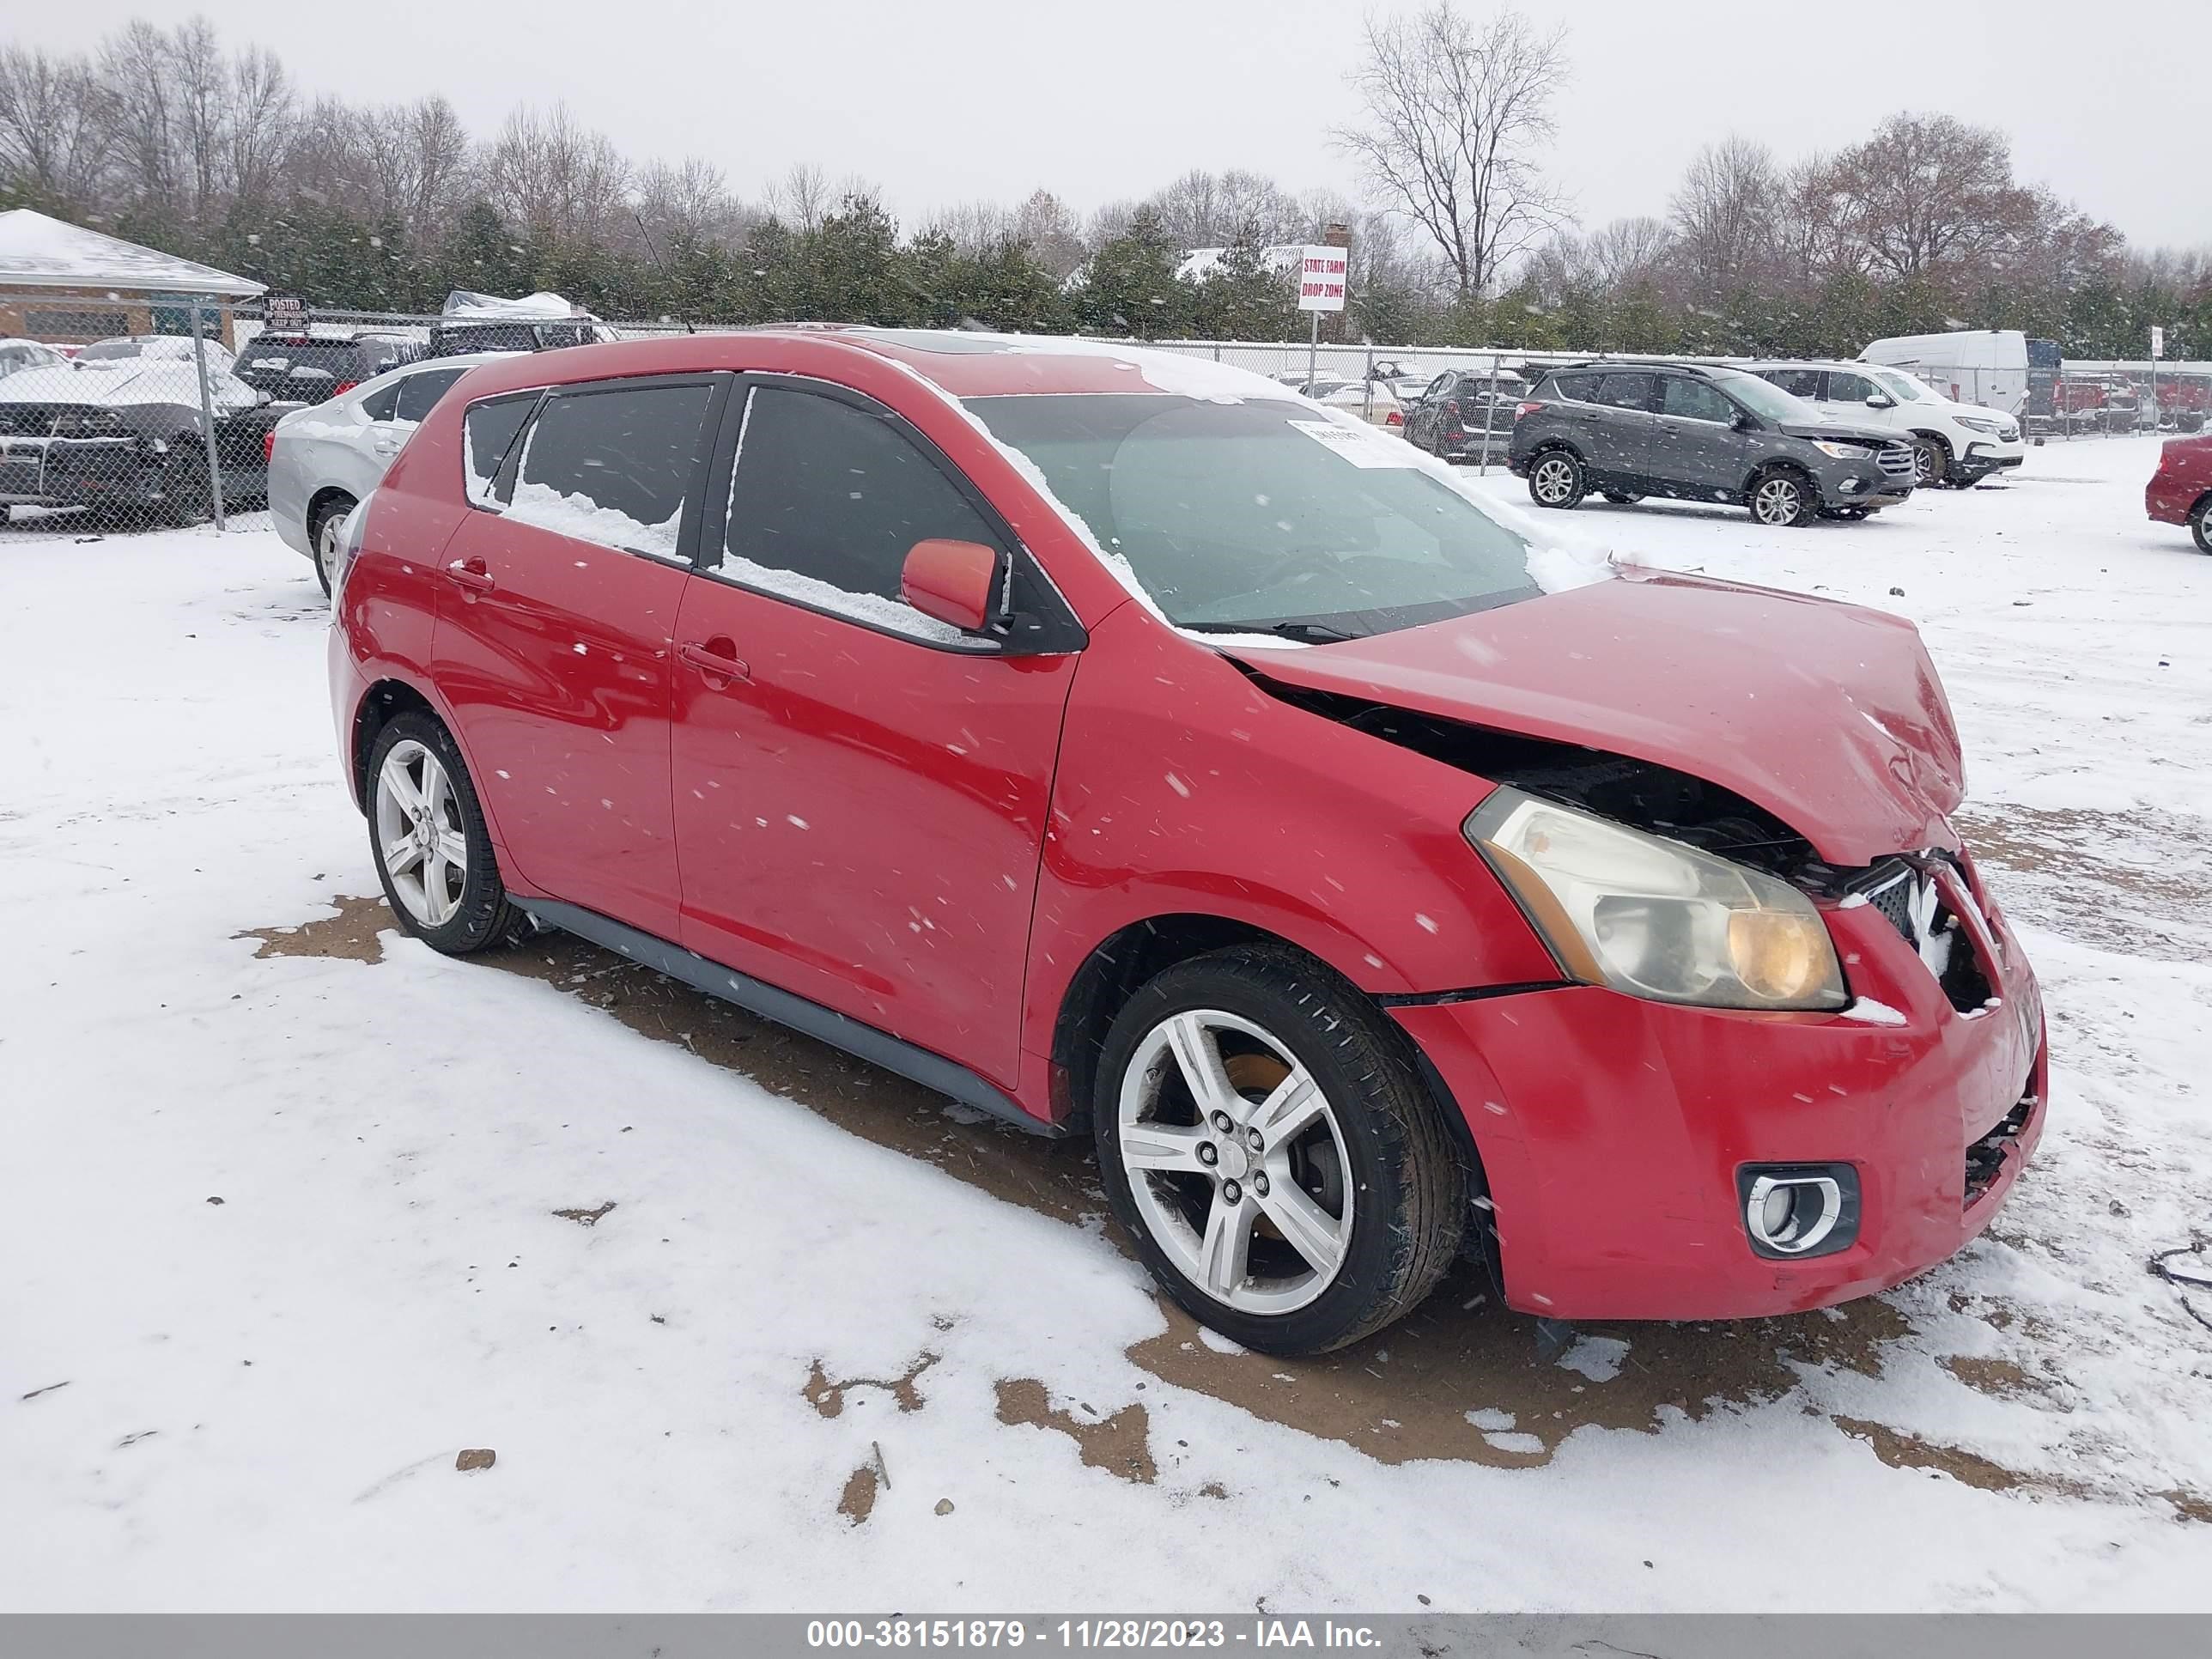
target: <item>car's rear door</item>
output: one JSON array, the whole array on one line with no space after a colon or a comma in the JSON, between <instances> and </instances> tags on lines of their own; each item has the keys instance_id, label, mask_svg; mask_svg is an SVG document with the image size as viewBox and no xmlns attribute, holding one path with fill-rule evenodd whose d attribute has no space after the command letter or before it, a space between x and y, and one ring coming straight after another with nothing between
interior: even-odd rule
<instances>
[{"instance_id":1,"label":"car's rear door","mask_svg":"<svg viewBox=\"0 0 2212 1659\"><path fill-rule=\"evenodd\" d=\"M432 674L451 708L477 791L490 806L504 854L526 883L554 896L674 939L678 892L668 774L674 628L698 532L705 476L730 376L713 375L615 379L472 406L464 424L473 510L444 550Z\"/></svg>"},{"instance_id":2,"label":"car's rear door","mask_svg":"<svg viewBox=\"0 0 2212 1659\"><path fill-rule=\"evenodd\" d=\"M1608 371L1599 379L1594 400L1601 411L1591 428L1591 459L1596 470L1624 481L1673 481L1664 467L1656 414L1657 391L1656 375L1647 371Z\"/></svg>"},{"instance_id":3,"label":"car's rear door","mask_svg":"<svg viewBox=\"0 0 2212 1659\"><path fill-rule=\"evenodd\" d=\"M678 617L673 760L675 818L683 880L682 943L694 951L945 1056L1004 1085L1016 1081L1023 973L1063 711L1074 674L1074 625L995 512L919 434L878 404L822 382L763 379L731 408L727 485ZM922 616L899 599L901 568L915 543L933 538L985 543L1009 562L1016 605L1065 628L1025 655Z\"/></svg>"}]
</instances>

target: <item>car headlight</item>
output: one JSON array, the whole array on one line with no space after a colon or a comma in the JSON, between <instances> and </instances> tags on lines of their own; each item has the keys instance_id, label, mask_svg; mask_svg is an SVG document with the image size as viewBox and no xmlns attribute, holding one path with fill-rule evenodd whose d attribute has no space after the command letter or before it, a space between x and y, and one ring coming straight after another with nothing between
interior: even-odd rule
<instances>
[{"instance_id":1,"label":"car headlight","mask_svg":"<svg viewBox=\"0 0 2212 1659\"><path fill-rule=\"evenodd\" d=\"M1994 420L1971 416L1956 416L1956 424L1973 431L1987 434L1995 434L2001 429L1999 422Z\"/></svg>"},{"instance_id":2,"label":"car headlight","mask_svg":"<svg viewBox=\"0 0 2212 1659\"><path fill-rule=\"evenodd\" d=\"M1468 818L1463 833L1512 892L1569 975L1659 1001L1756 1010L1832 1010L1849 1001L1833 945L1821 916L1807 896L1779 879L1717 856L1501 787Z\"/></svg>"},{"instance_id":3,"label":"car headlight","mask_svg":"<svg viewBox=\"0 0 2212 1659\"><path fill-rule=\"evenodd\" d=\"M1845 459L1865 459L1869 453L1867 447L1862 444L1817 439L1811 441L1815 448L1833 458Z\"/></svg>"}]
</instances>

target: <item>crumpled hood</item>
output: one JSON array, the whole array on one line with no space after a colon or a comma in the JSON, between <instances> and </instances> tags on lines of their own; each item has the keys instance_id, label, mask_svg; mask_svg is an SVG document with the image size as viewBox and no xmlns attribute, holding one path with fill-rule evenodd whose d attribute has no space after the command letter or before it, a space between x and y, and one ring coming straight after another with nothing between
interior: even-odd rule
<instances>
[{"instance_id":1,"label":"crumpled hood","mask_svg":"<svg viewBox=\"0 0 2212 1659\"><path fill-rule=\"evenodd\" d=\"M1785 422L1778 428L1787 435L1807 440L1825 439L1850 441L1881 447L1901 441L1899 433L1888 429L1852 424L1847 422L1822 419L1817 422Z\"/></svg>"},{"instance_id":2,"label":"crumpled hood","mask_svg":"<svg viewBox=\"0 0 2212 1659\"><path fill-rule=\"evenodd\" d=\"M1725 787L1765 808L1807 838L1825 860L1850 866L1954 840L1945 821L1963 799L1963 758L1948 701L1915 627L1894 616L1831 601L1696 578L1635 570L1611 579L1441 623L1306 649L1236 645L1228 653L1273 680L1541 738L1577 744L1668 766Z\"/></svg>"}]
</instances>

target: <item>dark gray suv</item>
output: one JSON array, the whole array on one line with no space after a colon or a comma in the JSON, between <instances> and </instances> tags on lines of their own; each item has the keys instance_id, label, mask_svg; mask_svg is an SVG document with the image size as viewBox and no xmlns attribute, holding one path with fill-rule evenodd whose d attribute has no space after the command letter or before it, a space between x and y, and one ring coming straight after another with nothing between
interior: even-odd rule
<instances>
[{"instance_id":1,"label":"dark gray suv","mask_svg":"<svg viewBox=\"0 0 2212 1659\"><path fill-rule=\"evenodd\" d=\"M1837 422L1753 374L1729 368L1692 364L1596 362L1551 369L1517 410L1510 450L1510 470L1528 479L1532 499L1540 507L1574 507L1592 490L1619 504L1655 495L1747 506L1759 523L1797 526L1820 517L1857 520L1909 497L1916 478L1912 447L1886 430Z\"/></svg>"}]
</instances>

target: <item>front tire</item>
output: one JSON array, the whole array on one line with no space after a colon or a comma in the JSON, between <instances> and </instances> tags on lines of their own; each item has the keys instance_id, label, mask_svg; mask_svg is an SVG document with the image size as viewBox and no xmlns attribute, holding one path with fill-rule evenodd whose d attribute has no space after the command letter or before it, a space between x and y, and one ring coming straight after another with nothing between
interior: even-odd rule
<instances>
[{"instance_id":1,"label":"front tire","mask_svg":"<svg viewBox=\"0 0 2212 1659\"><path fill-rule=\"evenodd\" d=\"M331 596L339 535L346 515L358 504L349 495L337 495L318 505L310 514L307 526L318 580L326 599Z\"/></svg>"},{"instance_id":2,"label":"front tire","mask_svg":"<svg viewBox=\"0 0 2212 1659\"><path fill-rule=\"evenodd\" d=\"M1820 513L1818 496L1808 480L1794 471L1778 468L1761 475L1752 485L1750 511L1756 522L1771 527L1800 527L1812 523Z\"/></svg>"},{"instance_id":3,"label":"front tire","mask_svg":"<svg viewBox=\"0 0 2212 1659\"><path fill-rule=\"evenodd\" d=\"M1916 437L1914 444L1914 461L1917 486L1923 488L1934 488L1951 483L1952 454L1948 446L1940 438L1923 434Z\"/></svg>"},{"instance_id":4,"label":"front tire","mask_svg":"<svg viewBox=\"0 0 2212 1659\"><path fill-rule=\"evenodd\" d=\"M1531 499L1537 506L1563 510L1577 507L1588 492L1588 479L1583 463L1571 452L1557 448L1537 454L1531 465L1528 480Z\"/></svg>"},{"instance_id":5,"label":"front tire","mask_svg":"<svg viewBox=\"0 0 2212 1659\"><path fill-rule=\"evenodd\" d=\"M1465 1180L1436 1104L1404 1054L1403 1042L1363 994L1303 954L1282 946L1248 945L1213 952L1170 967L1142 987L1117 1016L1105 1042L1091 1113L1100 1166L1109 1201L1147 1267L1174 1301L1200 1322L1250 1349L1282 1355L1316 1355L1357 1340L1402 1316L1428 1294L1457 1252L1468 1212Z\"/></svg>"},{"instance_id":6,"label":"front tire","mask_svg":"<svg viewBox=\"0 0 2212 1659\"><path fill-rule=\"evenodd\" d=\"M159 519L167 528L186 528L211 519L214 512L213 489L202 441L197 434L185 434L172 439L170 451L163 462L158 483L161 497Z\"/></svg>"},{"instance_id":7,"label":"front tire","mask_svg":"<svg viewBox=\"0 0 2212 1659\"><path fill-rule=\"evenodd\" d=\"M522 917L507 899L482 807L457 746L442 724L425 713L408 712L396 717L381 730L372 749L366 774L369 836L385 894L403 929L445 955L465 956L503 941L516 933Z\"/></svg>"}]
</instances>

